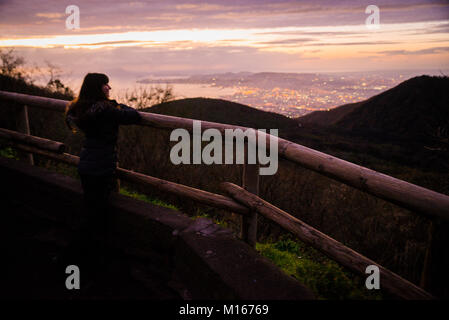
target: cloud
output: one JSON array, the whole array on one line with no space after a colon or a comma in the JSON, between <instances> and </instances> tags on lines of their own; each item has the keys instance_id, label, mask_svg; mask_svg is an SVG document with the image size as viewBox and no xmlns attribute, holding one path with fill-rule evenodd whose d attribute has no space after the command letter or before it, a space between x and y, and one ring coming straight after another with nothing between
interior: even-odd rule
<instances>
[{"instance_id":1,"label":"cloud","mask_svg":"<svg viewBox=\"0 0 449 320\"><path fill-rule=\"evenodd\" d=\"M299 45L303 44L307 42L315 41L317 39L311 38L294 38L292 39L277 40L269 41L263 41L257 42L254 44L265 45Z\"/></svg>"},{"instance_id":2,"label":"cloud","mask_svg":"<svg viewBox=\"0 0 449 320\"><path fill-rule=\"evenodd\" d=\"M65 71L74 73L77 77L89 71L101 70L107 74L111 73L117 82L122 78L145 76L152 74L184 74L207 73L211 71L222 72L248 70L262 71L271 70L282 70L286 71L297 69L297 66L303 64L303 67L307 67L306 60L298 55L281 54L272 52L262 52L254 48L241 46L237 48L231 46L215 47L202 46L188 50L175 50L169 51L165 48L155 47L144 48L136 47L119 47L108 50L87 50L82 48L77 50L65 50L61 48L46 49L38 48L23 48L18 51L21 55L25 55L26 61L38 63L46 59L58 65L63 65ZM125 71L121 72L117 71L118 66Z\"/></svg>"},{"instance_id":3,"label":"cloud","mask_svg":"<svg viewBox=\"0 0 449 320\"><path fill-rule=\"evenodd\" d=\"M132 1L118 0L106 5L104 1L93 0L77 0L76 5L80 7L81 23L82 28L92 29L100 25L114 30L122 24L141 30L196 28L249 28L299 26L309 26L354 25L363 24L367 16L364 10L369 1L365 5L359 1L336 1L326 0L322 1L308 0L295 1L285 0L277 1L273 0L201 1L192 0L184 1L167 0L163 1ZM2 32L3 36L48 34L49 35L62 34L65 30L65 24L60 19L66 17L65 10L67 3L56 0L45 0L37 2L19 0L15 1L0 1L0 21L11 26ZM447 19L449 11L449 5L446 1L377 0L376 4L381 8L381 23L427 21ZM45 19L45 23L31 28L40 19Z\"/></svg>"},{"instance_id":4,"label":"cloud","mask_svg":"<svg viewBox=\"0 0 449 320\"><path fill-rule=\"evenodd\" d=\"M38 49L39 56L58 54L56 59L77 69L83 66L74 60L86 61L94 70L98 65L110 70L118 64L130 66L124 69L147 73L147 68L161 72L176 72L176 67L185 72L210 69L221 71L234 70L301 70L305 68L320 70L327 67L374 68L366 61L350 61L360 55L355 46L366 46L366 50L378 61L400 63L394 55L414 57L406 62L423 61L431 54L447 55L449 24L447 20L449 9L448 1L420 0L376 0L375 4L380 7L381 30L374 32L365 31L364 25L366 17L365 8L371 1L358 1L304 0L300 1L280 0L215 0L117 1L106 3L102 0L77 0L75 4L80 8L81 30L67 30L64 23L66 2L58 0L44 0L37 2L21 0L10 1L0 0L0 47L3 40L35 39L34 45L59 38L61 42L49 44L54 49ZM139 32L169 31L160 37L144 36ZM321 59L319 63L305 63L305 59L317 59ZM434 64L441 63L442 59L431 59ZM63 47L72 47L77 50L68 50Z\"/></svg>"},{"instance_id":5,"label":"cloud","mask_svg":"<svg viewBox=\"0 0 449 320\"><path fill-rule=\"evenodd\" d=\"M365 41L363 42L338 42L318 43L310 43L307 45L314 46L350 46L369 45L374 45L393 44L399 44L402 42L396 41Z\"/></svg>"},{"instance_id":6,"label":"cloud","mask_svg":"<svg viewBox=\"0 0 449 320\"><path fill-rule=\"evenodd\" d=\"M415 51L409 50L389 50L377 52L370 52L373 53L377 53L379 54L391 56L396 55L418 55L437 54L449 52L449 47L433 47L435 48L431 48L419 50L413 50Z\"/></svg>"},{"instance_id":7,"label":"cloud","mask_svg":"<svg viewBox=\"0 0 449 320\"><path fill-rule=\"evenodd\" d=\"M432 34L445 33L449 33L449 22L443 22L439 24L425 29L419 30L418 31L412 30L411 34Z\"/></svg>"},{"instance_id":8,"label":"cloud","mask_svg":"<svg viewBox=\"0 0 449 320\"><path fill-rule=\"evenodd\" d=\"M356 31L328 31L324 32L320 31L307 31L301 30L301 32L295 31L275 31L261 32L257 32L258 35L301 35L322 36L330 36L347 35L351 35L357 33L359 33ZM358 32L360 33L364 33L365 32Z\"/></svg>"},{"instance_id":9,"label":"cloud","mask_svg":"<svg viewBox=\"0 0 449 320\"><path fill-rule=\"evenodd\" d=\"M207 11L205 12L213 11L217 11L226 10L230 7L225 4L206 4L208 3L198 4L189 3L185 4L182 4L174 6L176 10L185 11L197 11L195 12L202 11Z\"/></svg>"},{"instance_id":10,"label":"cloud","mask_svg":"<svg viewBox=\"0 0 449 320\"><path fill-rule=\"evenodd\" d=\"M65 17L65 15L61 13L51 12L53 13L48 12L50 13L35 13L36 17L51 19L55 19Z\"/></svg>"},{"instance_id":11,"label":"cloud","mask_svg":"<svg viewBox=\"0 0 449 320\"><path fill-rule=\"evenodd\" d=\"M102 46L121 45L125 45L129 44L130 45L138 43L141 44L146 43L144 44L150 43L154 43L151 41L144 41L144 42L132 40L124 40L120 41L108 41L92 43L82 43L76 44L76 47L82 47L84 46L89 47Z\"/></svg>"},{"instance_id":12,"label":"cloud","mask_svg":"<svg viewBox=\"0 0 449 320\"><path fill-rule=\"evenodd\" d=\"M293 47L298 46L309 46L313 47L320 46L350 46L375 45L396 44L400 44L400 41L360 41L350 42L346 41L342 42L333 42L331 41L317 42L315 38L300 38L298 39L287 39L283 40L267 41L256 42L253 44L258 45L283 46L289 46Z\"/></svg>"}]
</instances>

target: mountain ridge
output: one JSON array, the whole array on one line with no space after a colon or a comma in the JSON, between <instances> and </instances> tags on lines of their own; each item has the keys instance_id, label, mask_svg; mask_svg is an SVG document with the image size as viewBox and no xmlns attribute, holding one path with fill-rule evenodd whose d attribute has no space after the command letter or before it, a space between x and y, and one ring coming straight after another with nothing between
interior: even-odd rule
<instances>
[{"instance_id":1,"label":"mountain ridge","mask_svg":"<svg viewBox=\"0 0 449 320\"><path fill-rule=\"evenodd\" d=\"M175 100L155 105L148 108L142 109L142 111L160 114L190 118L198 120L216 122L260 129L297 128L297 121L280 114L261 110L242 104L221 99L203 98L185 98L187 99ZM215 112L211 112L212 108Z\"/></svg>"},{"instance_id":2,"label":"mountain ridge","mask_svg":"<svg viewBox=\"0 0 449 320\"><path fill-rule=\"evenodd\" d=\"M348 130L355 133L359 132L383 134L411 139L416 139L420 141L444 143L448 143L449 121L449 77L428 76L424 75L406 80L395 87L366 100L337 107L329 111L316 111L304 116L297 118L299 123L307 127L325 127Z\"/></svg>"}]
</instances>

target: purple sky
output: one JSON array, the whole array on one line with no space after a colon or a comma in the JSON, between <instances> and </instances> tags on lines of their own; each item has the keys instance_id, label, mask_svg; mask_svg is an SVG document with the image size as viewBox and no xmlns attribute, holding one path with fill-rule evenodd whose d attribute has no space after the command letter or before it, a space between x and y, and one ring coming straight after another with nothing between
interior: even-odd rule
<instances>
[{"instance_id":1,"label":"purple sky","mask_svg":"<svg viewBox=\"0 0 449 320\"><path fill-rule=\"evenodd\" d=\"M209 73L232 71L319 72L406 69L410 68L444 70L449 69L449 1L317 1L268 1L264 0L238 1L92 1L20 1L0 0L0 48L14 47L28 62L42 65L44 60L51 61L76 78L88 72L104 72L115 77L132 79L151 75ZM64 12L68 5L77 5L80 10L80 30L70 30L65 27L68 14ZM374 4L380 8L380 28L375 30L366 28L365 21L369 15L365 13L365 7Z\"/></svg>"}]
</instances>

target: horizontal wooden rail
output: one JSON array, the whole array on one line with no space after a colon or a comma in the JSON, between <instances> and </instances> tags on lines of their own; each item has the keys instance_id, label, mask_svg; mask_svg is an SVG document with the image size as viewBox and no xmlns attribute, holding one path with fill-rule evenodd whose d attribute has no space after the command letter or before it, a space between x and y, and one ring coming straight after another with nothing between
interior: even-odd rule
<instances>
[{"instance_id":1,"label":"horizontal wooden rail","mask_svg":"<svg viewBox=\"0 0 449 320\"><path fill-rule=\"evenodd\" d=\"M449 222L449 196L412 184L332 156L297 144L284 139L278 138L278 144L279 156L289 160L309 169L395 204L430 217L438 217ZM68 101L39 97L16 93L0 91L0 99L5 99L32 106L61 111L65 110ZM193 119L183 118L150 113L140 112L143 119L141 124L153 127L167 129L183 128L191 131L193 126ZM226 129L240 129L245 130L250 128L204 121L200 121L202 129L215 128L222 132ZM266 134L268 140L270 135Z\"/></svg>"},{"instance_id":2,"label":"horizontal wooden rail","mask_svg":"<svg viewBox=\"0 0 449 320\"><path fill-rule=\"evenodd\" d=\"M433 296L414 284L349 248L337 241L285 212L244 189L234 184L227 182L221 184L223 190L234 199L251 209L261 214L268 219L277 223L285 229L296 235L299 239L317 249L344 266L357 273L365 277L367 276L365 272L368 265L377 265L380 271L380 280L381 288L398 297L405 299L434 299Z\"/></svg>"},{"instance_id":3,"label":"horizontal wooden rail","mask_svg":"<svg viewBox=\"0 0 449 320\"><path fill-rule=\"evenodd\" d=\"M277 223L282 227L296 235L301 240L319 250L342 265L359 274L366 276L365 272L367 265L377 265L380 271L381 285L386 291L398 297L406 299L432 299L433 297L425 291L371 260L361 255L296 218L240 187L228 182L222 183L222 189L232 197L227 197L149 176L121 168L117 168L117 174L121 179L143 185L150 185L160 190L190 199L214 207L227 210L247 216L252 211L258 212L267 218ZM13 141L15 147L24 151L37 154L75 166L79 164L79 157L65 153L60 154L53 151L43 150L36 147Z\"/></svg>"},{"instance_id":4,"label":"horizontal wooden rail","mask_svg":"<svg viewBox=\"0 0 449 320\"><path fill-rule=\"evenodd\" d=\"M13 101L21 105L25 105L35 107L52 110L55 111L64 112L67 105L69 101L65 100L44 97L18 93L5 91L0 91L0 99L4 99L6 100Z\"/></svg>"},{"instance_id":5,"label":"horizontal wooden rail","mask_svg":"<svg viewBox=\"0 0 449 320\"><path fill-rule=\"evenodd\" d=\"M117 173L120 178L128 181L145 185L150 185L160 190L196 201L220 209L224 209L247 216L249 215L249 211L247 207L243 206L231 198L221 195L209 192L180 184L178 184L165 180L127 170L122 168L118 168Z\"/></svg>"},{"instance_id":6,"label":"horizontal wooden rail","mask_svg":"<svg viewBox=\"0 0 449 320\"><path fill-rule=\"evenodd\" d=\"M46 150L55 152L60 153L64 152L66 147L63 143L50 140L43 138L30 135L2 128L0 128L0 137L3 138L33 146Z\"/></svg>"},{"instance_id":7,"label":"horizontal wooden rail","mask_svg":"<svg viewBox=\"0 0 449 320\"><path fill-rule=\"evenodd\" d=\"M228 197L179 184L149 176L121 168L117 168L117 176L121 179L147 186L149 185L155 187L160 190L196 201L216 208L228 210L232 212L244 215L249 215L249 209L239 203ZM69 164L70 165L77 166L79 162L79 157L67 153L59 154L44 150L39 149L35 147L19 143L14 145L24 151L40 155Z\"/></svg>"}]
</instances>

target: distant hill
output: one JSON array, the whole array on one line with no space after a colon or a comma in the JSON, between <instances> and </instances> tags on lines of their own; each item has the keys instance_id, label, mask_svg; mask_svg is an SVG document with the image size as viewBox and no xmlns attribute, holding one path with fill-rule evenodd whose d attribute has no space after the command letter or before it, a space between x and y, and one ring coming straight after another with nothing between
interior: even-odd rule
<instances>
[{"instance_id":1,"label":"distant hill","mask_svg":"<svg viewBox=\"0 0 449 320\"><path fill-rule=\"evenodd\" d=\"M195 119L205 121L209 121L242 126L260 129L289 129L298 127L296 121L280 114L260 110L241 104L220 99L202 98L190 98L172 101L156 105L142 110L142 111L168 115Z\"/></svg>"},{"instance_id":2,"label":"distant hill","mask_svg":"<svg viewBox=\"0 0 449 320\"><path fill-rule=\"evenodd\" d=\"M370 133L406 139L415 139L421 141L430 142L448 143L449 127L449 77L442 77L420 76L405 81L393 88L362 102L344 105L328 111L317 111L296 119L306 127L317 126L343 129L357 133Z\"/></svg>"}]
</instances>

